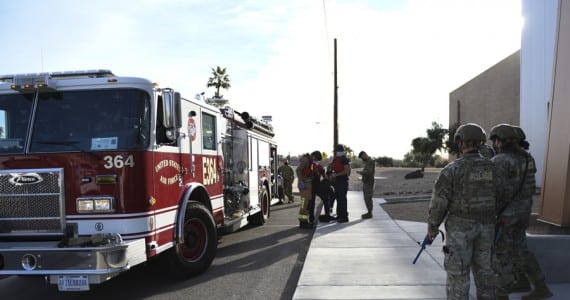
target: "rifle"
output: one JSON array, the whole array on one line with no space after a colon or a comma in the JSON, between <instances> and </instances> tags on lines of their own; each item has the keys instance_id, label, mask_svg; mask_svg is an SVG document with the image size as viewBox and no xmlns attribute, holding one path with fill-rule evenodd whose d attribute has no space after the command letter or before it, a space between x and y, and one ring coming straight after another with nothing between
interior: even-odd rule
<instances>
[{"instance_id":1,"label":"rifle","mask_svg":"<svg viewBox=\"0 0 570 300\"><path fill-rule=\"evenodd\" d=\"M422 252L425 250L426 246L426 245L430 245L432 244L432 240L430 239L429 232L424 238L423 242L420 245L420 242L417 242L421 247L414 260L413 259L413 264L415 264L419 258ZM442 243L445 239L445 236L443 232L444 231L439 230L442 236Z\"/></svg>"}]
</instances>

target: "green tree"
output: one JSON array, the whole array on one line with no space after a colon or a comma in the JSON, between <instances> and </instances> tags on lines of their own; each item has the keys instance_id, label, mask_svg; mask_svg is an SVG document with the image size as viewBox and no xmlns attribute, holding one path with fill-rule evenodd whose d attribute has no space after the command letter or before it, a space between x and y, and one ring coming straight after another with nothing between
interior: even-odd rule
<instances>
[{"instance_id":1,"label":"green tree","mask_svg":"<svg viewBox=\"0 0 570 300\"><path fill-rule=\"evenodd\" d=\"M427 137L418 137L412 140L412 145L413 149L411 154L414 154L407 158L409 158L418 163L423 167L424 167L430 164L433 164L434 160L433 156L435 152L444 148L445 148L444 141L449 132L448 129L443 128L442 125L436 122L432 122L432 127L426 130Z\"/></svg>"},{"instance_id":2,"label":"green tree","mask_svg":"<svg viewBox=\"0 0 570 300\"><path fill-rule=\"evenodd\" d=\"M449 132L449 130L442 127L442 125L436 122L432 122L432 126L431 128L426 130L428 138L432 141L433 153L435 153L435 151L440 150L444 148L444 141Z\"/></svg>"},{"instance_id":3,"label":"green tree","mask_svg":"<svg viewBox=\"0 0 570 300\"><path fill-rule=\"evenodd\" d=\"M445 148L448 153L456 155L459 155L459 149L457 144L454 140L454 136L459 126L456 122L456 124L451 125L448 131L448 136L445 142Z\"/></svg>"},{"instance_id":4,"label":"green tree","mask_svg":"<svg viewBox=\"0 0 570 300\"><path fill-rule=\"evenodd\" d=\"M401 166L404 167L411 167L416 168L421 167L421 163L418 161L420 161L416 156L413 150L411 150L404 155Z\"/></svg>"},{"instance_id":5,"label":"green tree","mask_svg":"<svg viewBox=\"0 0 570 300\"><path fill-rule=\"evenodd\" d=\"M211 68L212 72L212 76L208 80L207 87L215 87L216 91L214 95L214 98L223 98L223 95L220 95L220 88L227 89L231 87L229 76L226 72L226 68L222 68L218 65L215 69Z\"/></svg>"},{"instance_id":6,"label":"green tree","mask_svg":"<svg viewBox=\"0 0 570 300\"><path fill-rule=\"evenodd\" d=\"M394 163L393 158L384 156L383 156L375 159L377 165L386 167L390 167L394 166Z\"/></svg>"}]
</instances>

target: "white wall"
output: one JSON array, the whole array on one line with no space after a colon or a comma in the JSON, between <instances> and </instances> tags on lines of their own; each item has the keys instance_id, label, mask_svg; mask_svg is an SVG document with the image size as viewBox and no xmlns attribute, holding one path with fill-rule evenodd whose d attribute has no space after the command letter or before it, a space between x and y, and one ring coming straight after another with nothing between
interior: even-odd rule
<instances>
[{"instance_id":1,"label":"white wall","mask_svg":"<svg viewBox=\"0 0 570 300\"><path fill-rule=\"evenodd\" d=\"M537 176L536 181L538 186L542 185L548 128L548 108L552 97L554 54L555 40L558 11L558 0L522 0L522 15L524 19L524 25L522 33L521 50L520 107L520 125L525 131L530 145L530 150L535 158L537 167Z\"/></svg>"}]
</instances>

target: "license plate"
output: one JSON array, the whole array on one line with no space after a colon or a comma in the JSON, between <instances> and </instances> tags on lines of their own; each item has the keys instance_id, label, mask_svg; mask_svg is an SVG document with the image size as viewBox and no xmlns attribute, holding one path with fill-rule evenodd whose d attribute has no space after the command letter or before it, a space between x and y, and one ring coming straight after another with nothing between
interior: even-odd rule
<instances>
[{"instance_id":1,"label":"license plate","mask_svg":"<svg viewBox=\"0 0 570 300\"><path fill-rule=\"evenodd\" d=\"M58 287L59 291L89 291L89 284L88 277L84 275L67 275L65 276L59 276L58 281Z\"/></svg>"}]
</instances>

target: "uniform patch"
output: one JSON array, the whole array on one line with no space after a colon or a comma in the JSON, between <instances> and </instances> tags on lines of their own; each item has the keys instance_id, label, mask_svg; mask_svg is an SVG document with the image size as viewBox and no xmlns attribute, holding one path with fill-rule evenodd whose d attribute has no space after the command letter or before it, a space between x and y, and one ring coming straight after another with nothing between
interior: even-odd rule
<instances>
[{"instance_id":1,"label":"uniform patch","mask_svg":"<svg viewBox=\"0 0 570 300\"><path fill-rule=\"evenodd\" d=\"M475 181L488 181L493 180L493 176L492 171L488 170L483 170L485 171L480 171L470 172L469 175L469 179Z\"/></svg>"}]
</instances>

